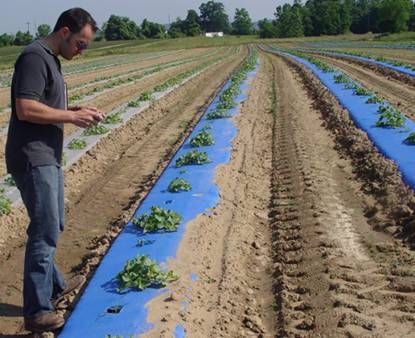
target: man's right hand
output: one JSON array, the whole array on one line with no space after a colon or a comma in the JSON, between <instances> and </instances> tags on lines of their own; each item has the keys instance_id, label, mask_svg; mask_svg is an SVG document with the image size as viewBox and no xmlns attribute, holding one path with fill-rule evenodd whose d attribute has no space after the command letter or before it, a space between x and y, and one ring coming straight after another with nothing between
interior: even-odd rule
<instances>
[{"instance_id":1,"label":"man's right hand","mask_svg":"<svg viewBox=\"0 0 415 338\"><path fill-rule=\"evenodd\" d=\"M72 110L72 123L77 126L83 128L87 128L94 124L96 124L101 121L102 121L103 117L102 113L96 109L92 108L78 107L80 108L76 110Z\"/></svg>"}]
</instances>

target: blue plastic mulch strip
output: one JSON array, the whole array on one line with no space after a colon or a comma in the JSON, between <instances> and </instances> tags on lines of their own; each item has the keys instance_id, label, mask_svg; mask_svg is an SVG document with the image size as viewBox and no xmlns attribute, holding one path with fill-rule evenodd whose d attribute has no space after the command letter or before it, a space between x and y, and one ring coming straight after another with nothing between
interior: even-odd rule
<instances>
[{"instance_id":1,"label":"blue plastic mulch strip","mask_svg":"<svg viewBox=\"0 0 415 338\"><path fill-rule=\"evenodd\" d=\"M325 54L337 56L350 58L382 66L396 71L407 75L414 76L415 78L415 71L403 66L396 66L389 63L384 62L375 60L370 58L353 55L345 54L344 53L332 52L324 51Z\"/></svg>"},{"instance_id":2,"label":"blue plastic mulch strip","mask_svg":"<svg viewBox=\"0 0 415 338\"><path fill-rule=\"evenodd\" d=\"M219 95L230 86L232 82L228 81L210 105L202 118L184 144L175 155L152 189L136 211L134 217L147 213L153 205L176 211L183 217L177 232L149 234L143 235L130 221L117 238L100 264L67 322L59 338L97 337L103 338L109 335L126 337L139 335L152 329L152 325L147 322L147 314L146 303L168 290L149 288L140 292L134 291L123 293L117 292L117 284L116 276L122 270L127 260L133 259L138 255L146 255L159 263L164 263L170 258L174 258L186 228L186 224L208 209L214 207L219 200L219 189L214 183L215 170L218 166L229 162L231 154L232 142L237 130L232 119L206 120L206 114L215 109L219 102ZM207 152L211 162L207 165L175 167L176 159L190 149L189 141L207 125L211 126L209 130L215 140L215 144L208 147L202 147L197 150ZM193 189L189 192L171 193L166 190L170 182L177 177L181 177L189 181ZM241 93L236 100L238 104L246 100L246 92L249 87L249 82L256 74L256 70L249 73L247 78L241 86ZM179 325L176 330L176 336L184 338L184 331ZM231 115L238 114L239 106L230 110ZM141 238L145 244L141 246L136 245ZM113 313L115 309L122 309L117 313Z\"/></svg>"},{"instance_id":3,"label":"blue plastic mulch strip","mask_svg":"<svg viewBox=\"0 0 415 338\"><path fill-rule=\"evenodd\" d=\"M180 325L177 325L175 329L174 337L177 338L182 338L186 337L185 329Z\"/></svg>"},{"instance_id":4,"label":"blue plastic mulch strip","mask_svg":"<svg viewBox=\"0 0 415 338\"><path fill-rule=\"evenodd\" d=\"M404 182L410 186L415 191L415 146L406 144L404 141L412 132L415 132L415 123L411 120L405 117L405 125L401 128L382 128L374 126L378 120L380 115L378 112L379 104L367 104L366 102L369 97L355 95L353 89L345 89L343 85L335 83L333 77L335 73L325 73L308 61L299 57L273 49L274 52L287 56L308 67L332 93L338 100L342 106L348 110L350 115L356 126L360 128L366 132L369 138L381 153L386 157L394 161L402 175Z\"/></svg>"}]
</instances>

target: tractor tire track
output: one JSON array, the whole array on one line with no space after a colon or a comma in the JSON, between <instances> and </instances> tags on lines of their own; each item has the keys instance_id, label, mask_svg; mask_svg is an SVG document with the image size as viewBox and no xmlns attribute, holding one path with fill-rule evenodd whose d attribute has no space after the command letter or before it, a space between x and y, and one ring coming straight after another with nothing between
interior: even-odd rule
<instances>
[{"instance_id":1,"label":"tractor tire track","mask_svg":"<svg viewBox=\"0 0 415 338\"><path fill-rule=\"evenodd\" d=\"M66 202L66 228L61 237L56 259L63 273L67 276L76 271L89 276L95 268L113 240L139 204L199 118L204 108L212 99L222 84L242 61L246 50L206 70L150 107L113 134L104 139L93 149L87 153L73 166L65 172ZM9 273L1 276L0 294L5 295L1 301L19 308L21 300L21 277L23 267L21 263L24 252L24 237L8 243L7 251L0 259L1 269L8 269ZM21 318L17 316L11 318L0 316L0 332L9 334L22 335ZM62 313L70 311L74 296L72 295L58 306Z\"/></svg>"},{"instance_id":2,"label":"tractor tire track","mask_svg":"<svg viewBox=\"0 0 415 338\"><path fill-rule=\"evenodd\" d=\"M367 217L366 206L373 198L365 192L353 173L355 163L336 151L338 140L323 127L324 112L329 107L317 101L317 94L311 93L310 88L316 84L314 79L293 62L272 56L275 71L277 104L273 151L274 171L272 182L272 198L270 216L274 233L275 292L278 310L278 337L388 337L392 336L409 337L413 334L415 318L413 310L413 300L415 296L415 280L412 265L415 261L415 255L403 246L402 242L394 240L386 234L374 232ZM327 91L319 88L319 96L328 95ZM331 102L332 110L342 109Z\"/></svg>"},{"instance_id":3,"label":"tractor tire track","mask_svg":"<svg viewBox=\"0 0 415 338\"><path fill-rule=\"evenodd\" d=\"M378 75L371 70L359 64L350 63L340 59L319 56L319 58L342 70L352 78L357 81L370 90L376 93L387 100L398 108L415 122L415 109L414 105L415 101L415 93L414 88L403 83L382 75Z\"/></svg>"}]
</instances>

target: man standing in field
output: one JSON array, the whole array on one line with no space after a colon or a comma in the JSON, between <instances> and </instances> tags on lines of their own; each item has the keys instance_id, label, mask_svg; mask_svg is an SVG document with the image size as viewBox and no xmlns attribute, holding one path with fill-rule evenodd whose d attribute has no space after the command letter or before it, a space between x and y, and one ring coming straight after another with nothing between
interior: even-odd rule
<instances>
[{"instance_id":1,"label":"man standing in field","mask_svg":"<svg viewBox=\"0 0 415 338\"><path fill-rule=\"evenodd\" d=\"M85 281L84 276L77 276L66 283L55 265L54 260L59 234L64 228L64 207L63 174L61 165L63 142L63 123L69 123L85 128L102 120L102 114L95 108L74 107L68 109L66 87L61 70L61 66L58 56L70 60L87 48L97 30L96 23L89 13L80 8L73 8L61 14L52 33L44 39L35 41L24 49L16 62L11 88L12 108L6 147L6 159L7 169L15 180L30 219L27 231L28 237L25 254L23 286L23 309L25 328L33 332L52 331L64 326L64 319L55 312L54 304L64 295L81 286Z\"/></svg>"}]
</instances>

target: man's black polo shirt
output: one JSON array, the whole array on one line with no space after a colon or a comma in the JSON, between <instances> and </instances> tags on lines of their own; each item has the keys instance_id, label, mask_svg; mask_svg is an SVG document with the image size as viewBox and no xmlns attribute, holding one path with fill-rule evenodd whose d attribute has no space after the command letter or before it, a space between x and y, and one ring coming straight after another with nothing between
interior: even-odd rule
<instances>
[{"instance_id":1,"label":"man's black polo shirt","mask_svg":"<svg viewBox=\"0 0 415 338\"><path fill-rule=\"evenodd\" d=\"M48 46L45 41L37 40L26 47L17 59L13 76L11 90L11 103L12 109L6 146L6 162L8 172L23 172L30 167L48 165L60 165L62 156L63 138L63 124L39 124L21 121L17 118L15 100L17 98L30 99L38 101L53 108L66 109L66 90L59 60Z\"/></svg>"}]
</instances>

